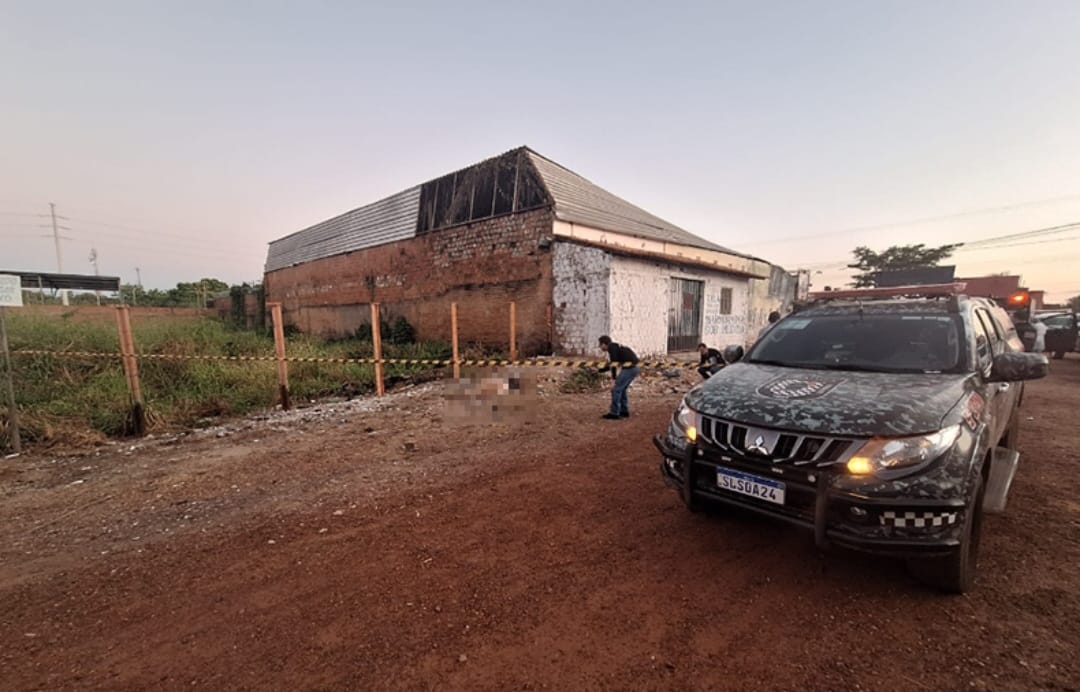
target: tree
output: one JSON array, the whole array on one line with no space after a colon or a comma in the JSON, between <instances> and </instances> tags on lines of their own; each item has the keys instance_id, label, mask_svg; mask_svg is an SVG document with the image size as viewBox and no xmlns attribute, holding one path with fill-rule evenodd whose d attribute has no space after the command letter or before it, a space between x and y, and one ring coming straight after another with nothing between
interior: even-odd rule
<instances>
[{"instance_id":1,"label":"tree","mask_svg":"<svg viewBox=\"0 0 1080 692\"><path fill-rule=\"evenodd\" d=\"M147 289L131 284L125 284L121 286L121 295L125 301L138 306L163 307L205 307L210 299L219 294L229 292L229 285L219 280L211 278L204 278L195 282L180 282L173 288L164 290L160 289Z\"/></svg>"},{"instance_id":2,"label":"tree","mask_svg":"<svg viewBox=\"0 0 1080 692\"><path fill-rule=\"evenodd\" d=\"M951 256L961 244L954 244L928 248L923 243L914 245L892 246L879 253L865 246L860 246L851 251L857 261L847 267L861 271L854 278L853 287L873 287L877 285L877 273L885 271L926 268L936 266L943 260Z\"/></svg>"}]
</instances>

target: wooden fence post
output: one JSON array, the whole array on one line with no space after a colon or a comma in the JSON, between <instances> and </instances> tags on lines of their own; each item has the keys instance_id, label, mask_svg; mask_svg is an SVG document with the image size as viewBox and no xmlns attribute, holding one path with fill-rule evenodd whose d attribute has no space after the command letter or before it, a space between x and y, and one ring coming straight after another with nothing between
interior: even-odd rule
<instances>
[{"instance_id":1,"label":"wooden fence post","mask_svg":"<svg viewBox=\"0 0 1080 692\"><path fill-rule=\"evenodd\" d=\"M277 360L277 368L279 384L279 396L282 409L286 411L291 407L288 376L288 367L286 358L284 330L282 312L282 304L278 302L268 302L267 306L271 309L275 347L275 353Z\"/></svg>"},{"instance_id":2,"label":"wooden fence post","mask_svg":"<svg viewBox=\"0 0 1080 692\"><path fill-rule=\"evenodd\" d=\"M457 302L451 303L451 325L452 347L453 369L453 374L455 381L460 379L459 345L458 340L458 317Z\"/></svg>"},{"instance_id":3,"label":"wooden fence post","mask_svg":"<svg viewBox=\"0 0 1080 692\"><path fill-rule=\"evenodd\" d=\"M377 396L384 396L385 390L383 372L381 338L381 328L379 304L372 302L371 307L372 334L375 364L375 369L376 391Z\"/></svg>"},{"instance_id":4,"label":"wooden fence post","mask_svg":"<svg viewBox=\"0 0 1080 692\"><path fill-rule=\"evenodd\" d=\"M13 386L13 374L9 350L9 346L6 328L6 308L0 304L0 350L3 354L9 422L12 449L14 453L21 453L21 441L16 404Z\"/></svg>"},{"instance_id":5,"label":"wooden fence post","mask_svg":"<svg viewBox=\"0 0 1080 692\"><path fill-rule=\"evenodd\" d=\"M118 332L123 366L131 400L132 432L139 437L146 433L146 417L138 369L138 361L136 356L133 336L130 321L130 309L126 305L117 307Z\"/></svg>"},{"instance_id":6,"label":"wooden fence post","mask_svg":"<svg viewBox=\"0 0 1080 692\"><path fill-rule=\"evenodd\" d=\"M516 302L512 301L510 303L510 352L509 357L511 361L517 361L516 330Z\"/></svg>"}]
</instances>

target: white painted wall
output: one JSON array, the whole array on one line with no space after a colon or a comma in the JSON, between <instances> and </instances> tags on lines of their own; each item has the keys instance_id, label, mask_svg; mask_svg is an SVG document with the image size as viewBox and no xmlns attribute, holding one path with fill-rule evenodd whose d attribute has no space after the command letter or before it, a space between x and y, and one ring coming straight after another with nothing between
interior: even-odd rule
<instances>
[{"instance_id":1,"label":"white painted wall","mask_svg":"<svg viewBox=\"0 0 1080 692\"><path fill-rule=\"evenodd\" d=\"M748 313L748 321L753 334L756 335L768 322L768 315L773 311L779 311L783 317L792 310L797 288L797 279L788 275L781 267L772 266L769 280L750 280L750 305Z\"/></svg>"},{"instance_id":2,"label":"white painted wall","mask_svg":"<svg viewBox=\"0 0 1080 692\"><path fill-rule=\"evenodd\" d=\"M667 318L670 275L653 262L644 261L613 255L611 259L610 284L610 335L615 342L628 345L642 358L666 353L667 339Z\"/></svg>"},{"instance_id":3,"label":"white painted wall","mask_svg":"<svg viewBox=\"0 0 1080 692\"><path fill-rule=\"evenodd\" d=\"M560 353L581 354L597 354L597 338L609 332L609 278L611 257L605 250L564 242L555 242L553 246L553 314L556 348Z\"/></svg>"},{"instance_id":4,"label":"white painted wall","mask_svg":"<svg viewBox=\"0 0 1080 692\"><path fill-rule=\"evenodd\" d=\"M671 284L672 277L704 281L704 293L702 309L702 340L713 346L748 343L756 332L749 325L749 283L747 279L707 270L686 269L677 265L613 255L610 259L610 334L613 340L629 345L642 357L666 354ZM732 288L731 314L721 314L721 288Z\"/></svg>"},{"instance_id":5,"label":"white painted wall","mask_svg":"<svg viewBox=\"0 0 1080 692\"><path fill-rule=\"evenodd\" d=\"M598 244L669 256L716 266L719 269L727 269L756 276L763 279L768 278L770 266L764 261L733 254L684 245L676 243L642 238L599 229L556 219L553 225L553 232L556 237L574 238L594 245Z\"/></svg>"},{"instance_id":6,"label":"white painted wall","mask_svg":"<svg viewBox=\"0 0 1080 692\"><path fill-rule=\"evenodd\" d=\"M673 264L610 254L603 249L556 241L553 246L553 316L557 348L560 353L596 355L598 337L607 333L616 342L628 345L644 358L667 354L668 315L672 277L704 282L702 313L702 339L712 346L722 347L729 344L749 344L758 332L750 323L750 281L744 278L707 270L689 269ZM732 288L731 314L721 314L721 288Z\"/></svg>"}]
</instances>

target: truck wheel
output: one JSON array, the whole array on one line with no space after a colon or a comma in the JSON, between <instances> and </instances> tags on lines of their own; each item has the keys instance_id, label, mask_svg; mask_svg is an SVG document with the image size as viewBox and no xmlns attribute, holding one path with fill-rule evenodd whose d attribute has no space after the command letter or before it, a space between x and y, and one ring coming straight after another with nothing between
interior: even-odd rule
<instances>
[{"instance_id":1,"label":"truck wheel","mask_svg":"<svg viewBox=\"0 0 1080 692\"><path fill-rule=\"evenodd\" d=\"M961 594L970 590L974 583L982 524L982 508L985 485L985 480L980 473L972 502L967 508L960 546L953 553L942 557L912 559L908 563L909 573L924 583L947 593Z\"/></svg>"}]
</instances>

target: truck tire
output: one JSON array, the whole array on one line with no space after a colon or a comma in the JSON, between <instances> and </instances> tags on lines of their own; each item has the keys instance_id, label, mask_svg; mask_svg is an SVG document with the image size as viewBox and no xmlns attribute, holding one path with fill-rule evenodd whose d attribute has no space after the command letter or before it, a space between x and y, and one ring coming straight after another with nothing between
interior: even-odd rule
<instances>
[{"instance_id":1,"label":"truck tire","mask_svg":"<svg viewBox=\"0 0 1080 692\"><path fill-rule=\"evenodd\" d=\"M980 473L972 500L966 508L962 537L960 546L947 556L939 557L910 559L908 563L908 570L915 578L930 586L947 593L961 594L970 590L974 584L982 525L982 507L986 481Z\"/></svg>"}]
</instances>

